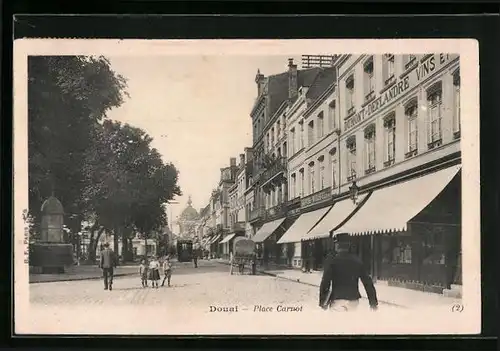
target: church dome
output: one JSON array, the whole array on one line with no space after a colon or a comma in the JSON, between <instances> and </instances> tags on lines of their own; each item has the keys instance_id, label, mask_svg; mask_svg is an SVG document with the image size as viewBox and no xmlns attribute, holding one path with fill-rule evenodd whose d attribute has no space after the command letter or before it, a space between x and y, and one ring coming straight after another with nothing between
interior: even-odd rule
<instances>
[{"instance_id":1,"label":"church dome","mask_svg":"<svg viewBox=\"0 0 500 351\"><path fill-rule=\"evenodd\" d=\"M191 198L189 197L188 201L187 206L182 212L180 216L180 219L184 221L190 221L199 219L199 215L196 209L194 207L193 209Z\"/></svg>"}]
</instances>

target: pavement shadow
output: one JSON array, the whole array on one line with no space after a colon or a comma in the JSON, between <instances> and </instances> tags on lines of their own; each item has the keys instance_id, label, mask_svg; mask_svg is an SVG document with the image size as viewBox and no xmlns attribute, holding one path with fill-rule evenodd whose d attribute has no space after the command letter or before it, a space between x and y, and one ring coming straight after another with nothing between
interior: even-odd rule
<instances>
[{"instance_id":1,"label":"pavement shadow","mask_svg":"<svg viewBox=\"0 0 500 351\"><path fill-rule=\"evenodd\" d=\"M138 287L121 287L123 288L117 287L113 287L113 290L120 291L129 291L138 290L147 289L145 288L140 286Z\"/></svg>"},{"instance_id":2,"label":"pavement shadow","mask_svg":"<svg viewBox=\"0 0 500 351\"><path fill-rule=\"evenodd\" d=\"M201 283L185 284L174 284L172 283L170 287L167 288L181 288L191 286L197 286L201 285ZM165 286L164 288L166 288Z\"/></svg>"}]
</instances>

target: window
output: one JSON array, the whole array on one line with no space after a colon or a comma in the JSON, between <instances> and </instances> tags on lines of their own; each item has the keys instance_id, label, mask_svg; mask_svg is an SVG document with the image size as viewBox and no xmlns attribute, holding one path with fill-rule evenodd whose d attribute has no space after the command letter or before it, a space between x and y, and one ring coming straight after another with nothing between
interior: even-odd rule
<instances>
[{"instance_id":1,"label":"window","mask_svg":"<svg viewBox=\"0 0 500 351\"><path fill-rule=\"evenodd\" d=\"M352 74L346 81L346 103L347 113L348 115L354 112L354 94L355 84L354 77Z\"/></svg>"},{"instance_id":2,"label":"window","mask_svg":"<svg viewBox=\"0 0 500 351\"><path fill-rule=\"evenodd\" d=\"M406 106L405 113L407 121L408 141L408 149L406 157L410 157L416 155L418 151L418 127L417 129L418 111L417 100L415 99Z\"/></svg>"},{"instance_id":3,"label":"window","mask_svg":"<svg viewBox=\"0 0 500 351\"><path fill-rule=\"evenodd\" d=\"M395 159L395 127L396 129L395 122L395 113L391 113L384 119L385 137L385 158L384 165L385 167L389 166L393 164Z\"/></svg>"},{"instance_id":4,"label":"window","mask_svg":"<svg viewBox=\"0 0 500 351\"><path fill-rule=\"evenodd\" d=\"M454 137L455 138L459 138L461 129L460 119L461 117L460 112L460 73L458 69L453 75L454 101L453 127Z\"/></svg>"},{"instance_id":5,"label":"window","mask_svg":"<svg viewBox=\"0 0 500 351\"><path fill-rule=\"evenodd\" d=\"M333 188L336 188L337 178L336 173L337 175L337 165L336 150L335 148L330 151L331 175L332 175L331 187Z\"/></svg>"},{"instance_id":6,"label":"window","mask_svg":"<svg viewBox=\"0 0 500 351\"><path fill-rule=\"evenodd\" d=\"M300 169L299 171L300 179L300 196L303 197L304 195L305 178L304 177L304 169Z\"/></svg>"},{"instance_id":7,"label":"window","mask_svg":"<svg viewBox=\"0 0 500 351\"><path fill-rule=\"evenodd\" d=\"M383 55L383 73L384 85L386 86L395 82L395 72L394 59L394 55L392 54L387 54Z\"/></svg>"},{"instance_id":8,"label":"window","mask_svg":"<svg viewBox=\"0 0 500 351\"><path fill-rule=\"evenodd\" d=\"M290 131L290 141L291 139L290 146L290 154L293 155L295 154L295 147L296 141L295 128L292 128Z\"/></svg>"},{"instance_id":9,"label":"window","mask_svg":"<svg viewBox=\"0 0 500 351\"><path fill-rule=\"evenodd\" d=\"M316 193L315 192L315 166L314 162L311 162L309 165L310 183L310 194Z\"/></svg>"},{"instance_id":10,"label":"window","mask_svg":"<svg viewBox=\"0 0 500 351\"><path fill-rule=\"evenodd\" d=\"M346 159L347 163L347 181L351 181L357 177L356 166L356 141L355 136L351 136L351 137L347 139L346 143L347 151L347 155Z\"/></svg>"},{"instance_id":11,"label":"window","mask_svg":"<svg viewBox=\"0 0 500 351\"><path fill-rule=\"evenodd\" d=\"M427 95L428 119L429 123L428 146L430 149L441 144L442 134L442 96L441 83L436 84L428 90Z\"/></svg>"},{"instance_id":12,"label":"window","mask_svg":"<svg viewBox=\"0 0 500 351\"><path fill-rule=\"evenodd\" d=\"M385 264L412 264L412 255L411 238L403 237L400 238L388 236L383 236L381 241L382 257L382 262Z\"/></svg>"},{"instance_id":13,"label":"window","mask_svg":"<svg viewBox=\"0 0 500 351\"><path fill-rule=\"evenodd\" d=\"M365 62L364 67L364 85L365 101L368 101L374 98L375 90L374 68L373 61L373 57L371 57Z\"/></svg>"},{"instance_id":14,"label":"window","mask_svg":"<svg viewBox=\"0 0 500 351\"><path fill-rule=\"evenodd\" d=\"M446 262L446 247L444 244L444 240L445 232L443 228L439 226L434 226L437 228L426 228L425 232L426 234L422 236L422 263L425 265L444 265Z\"/></svg>"},{"instance_id":15,"label":"window","mask_svg":"<svg viewBox=\"0 0 500 351\"><path fill-rule=\"evenodd\" d=\"M275 136L275 131L273 127L270 132L270 147L273 148L275 143L274 144Z\"/></svg>"},{"instance_id":16,"label":"window","mask_svg":"<svg viewBox=\"0 0 500 351\"><path fill-rule=\"evenodd\" d=\"M299 145L299 150L303 148L304 148L304 122L303 120L299 122L300 128Z\"/></svg>"},{"instance_id":17,"label":"window","mask_svg":"<svg viewBox=\"0 0 500 351\"><path fill-rule=\"evenodd\" d=\"M324 157L322 156L318 159L319 169L319 189L321 190L325 188L325 173L324 175L325 170L324 161Z\"/></svg>"},{"instance_id":18,"label":"window","mask_svg":"<svg viewBox=\"0 0 500 351\"><path fill-rule=\"evenodd\" d=\"M308 125L308 146L312 146L315 141L314 138L314 121L310 121Z\"/></svg>"},{"instance_id":19,"label":"window","mask_svg":"<svg viewBox=\"0 0 500 351\"><path fill-rule=\"evenodd\" d=\"M328 116L330 128L331 130L335 130L337 128L336 119L336 105L335 101L333 101L329 104L328 111Z\"/></svg>"},{"instance_id":20,"label":"window","mask_svg":"<svg viewBox=\"0 0 500 351\"><path fill-rule=\"evenodd\" d=\"M291 195L291 199L294 199L296 196L296 190L297 192L296 185L297 187L296 179L296 175L295 173L291 175L291 190L290 188Z\"/></svg>"},{"instance_id":21,"label":"window","mask_svg":"<svg viewBox=\"0 0 500 351\"><path fill-rule=\"evenodd\" d=\"M281 119L278 119L276 126L277 132L277 139L278 141L281 137Z\"/></svg>"},{"instance_id":22,"label":"window","mask_svg":"<svg viewBox=\"0 0 500 351\"><path fill-rule=\"evenodd\" d=\"M404 68L405 70L410 68L411 67L415 64L416 64L416 59L417 59L416 55L412 54L408 55L403 55L403 60Z\"/></svg>"},{"instance_id":23,"label":"window","mask_svg":"<svg viewBox=\"0 0 500 351\"><path fill-rule=\"evenodd\" d=\"M366 162L365 169L365 174L369 174L375 171L375 124L372 124L365 129L365 158Z\"/></svg>"},{"instance_id":24,"label":"window","mask_svg":"<svg viewBox=\"0 0 500 351\"><path fill-rule=\"evenodd\" d=\"M318 131L318 136L317 134L318 139L322 138L324 135L324 115L323 111L319 113L317 118L318 120L318 127L317 125Z\"/></svg>"}]
</instances>

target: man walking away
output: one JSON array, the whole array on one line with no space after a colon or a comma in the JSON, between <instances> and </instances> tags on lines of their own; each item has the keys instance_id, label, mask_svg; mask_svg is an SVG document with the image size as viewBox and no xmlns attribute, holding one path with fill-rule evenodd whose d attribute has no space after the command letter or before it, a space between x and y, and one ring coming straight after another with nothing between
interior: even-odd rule
<instances>
[{"instance_id":1,"label":"man walking away","mask_svg":"<svg viewBox=\"0 0 500 351\"><path fill-rule=\"evenodd\" d=\"M116 266L116 257L114 252L110 248L109 242L104 244L104 249L101 253L100 260L100 267L103 271L104 283L104 289L107 290L112 290L114 269Z\"/></svg>"},{"instance_id":2,"label":"man walking away","mask_svg":"<svg viewBox=\"0 0 500 351\"><path fill-rule=\"evenodd\" d=\"M365 288L371 309L377 310L378 302L375 288L371 278L367 273L361 260L356 256L349 252L350 247L348 234L340 234L335 237L335 248L336 254L330 253L325 261L324 272L320 286L319 301L320 306L325 310L329 308L335 311L348 311L355 310L359 303L361 296L359 290L359 280L360 278Z\"/></svg>"},{"instance_id":3,"label":"man walking away","mask_svg":"<svg viewBox=\"0 0 500 351\"><path fill-rule=\"evenodd\" d=\"M194 268L197 268L198 266L198 250L196 247L193 251L193 256Z\"/></svg>"}]
</instances>

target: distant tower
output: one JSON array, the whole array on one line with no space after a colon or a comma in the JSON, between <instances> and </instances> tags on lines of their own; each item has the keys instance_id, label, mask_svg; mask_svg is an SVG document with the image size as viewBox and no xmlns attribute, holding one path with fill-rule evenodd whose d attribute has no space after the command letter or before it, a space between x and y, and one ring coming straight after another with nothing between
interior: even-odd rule
<instances>
[{"instance_id":1,"label":"distant tower","mask_svg":"<svg viewBox=\"0 0 500 351\"><path fill-rule=\"evenodd\" d=\"M196 226L199 221L199 215L196 209L193 208L192 203L191 196L189 196L187 203L187 207L184 209L179 217L178 222L181 237L187 239L194 239L196 232Z\"/></svg>"}]
</instances>

